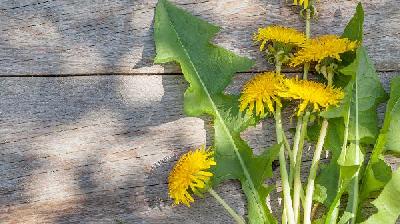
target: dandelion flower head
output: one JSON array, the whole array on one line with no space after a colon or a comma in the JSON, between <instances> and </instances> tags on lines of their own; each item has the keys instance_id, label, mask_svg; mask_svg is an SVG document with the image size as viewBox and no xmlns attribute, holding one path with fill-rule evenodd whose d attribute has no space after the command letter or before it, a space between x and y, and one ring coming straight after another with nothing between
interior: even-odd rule
<instances>
[{"instance_id":1,"label":"dandelion flower head","mask_svg":"<svg viewBox=\"0 0 400 224\"><path fill-rule=\"evenodd\" d=\"M358 45L356 41L351 41L346 38L341 38L335 35L324 35L310 41L305 45L305 47L296 52L294 56L291 60L290 65L293 67L306 63L311 62L316 62L320 63L322 61L327 58L337 59L337 60L341 61L340 54L350 51L352 51L356 49Z\"/></svg>"},{"instance_id":2,"label":"dandelion flower head","mask_svg":"<svg viewBox=\"0 0 400 224\"><path fill-rule=\"evenodd\" d=\"M327 86L321 83L313 81L305 80L299 80L295 78L289 79L284 79L284 87L280 94L282 97L289 98L296 100L300 100L300 105L299 103L297 115L300 116L304 111L309 104L313 107L313 113L329 107L330 106L337 106L344 97L344 92L339 88L335 88L331 86Z\"/></svg>"},{"instance_id":3,"label":"dandelion flower head","mask_svg":"<svg viewBox=\"0 0 400 224\"><path fill-rule=\"evenodd\" d=\"M168 179L169 196L174 200L174 204L178 204L182 203L189 207L191 202L194 202L194 200L190 193L196 193L200 190L205 188L207 183L213 175L212 173L208 171L211 167L216 165L213 155L214 152L202 146L195 150L190 151L185 154L179 159L170 173Z\"/></svg>"},{"instance_id":4,"label":"dandelion flower head","mask_svg":"<svg viewBox=\"0 0 400 224\"><path fill-rule=\"evenodd\" d=\"M254 39L257 42L261 42L260 47L260 51L263 51L265 47L265 44L270 41L275 42L297 46L302 46L306 43L306 38L304 34L292 28L277 26L270 26L263 28L259 28L258 33L255 34Z\"/></svg>"},{"instance_id":5,"label":"dandelion flower head","mask_svg":"<svg viewBox=\"0 0 400 224\"><path fill-rule=\"evenodd\" d=\"M284 76L273 72L265 72L257 75L247 82L245 85L240 98L240 111L248 110L248 113L252 113L255 107L257 115L263 116L266 114L265 107L267 107L270 112L274 112L274 103L275 103L281 106L281 103L278 95L278 91L281 87Z\"/></svg>"}]
</instances>

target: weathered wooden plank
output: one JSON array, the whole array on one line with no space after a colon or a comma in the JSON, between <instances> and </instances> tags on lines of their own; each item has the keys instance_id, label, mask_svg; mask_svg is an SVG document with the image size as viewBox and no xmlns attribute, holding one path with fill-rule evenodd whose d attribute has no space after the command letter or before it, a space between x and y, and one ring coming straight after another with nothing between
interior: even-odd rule
<instances>
[{"instance_id":1,"label":"weathered wooden plank","mask_svg":"<svg viewBox=\"0 0 400 224\"><path fill-rule=\"evenodd\" d=\"M153 65L154 47L152 31L153 27L153 17L156 0L88 0L84 1L58 0L5 0L0 2L0 75L39 75L111 73L151 73L178 72L177 67L172 65L165 67ZM222 31L215 40L216 43L240 54L256 59L257 63L253 70L268 70L263 58L252 41L252 35L258 27L270 24L280 24L303 29L304 25L299 19L296 8L289 5L291 1L277 0L272 1L250 0L172 0L177 4L198 16L222 27ZM366 13L365 26L365 44L380 71L400 70L400 5L398 0L372 0L363 1ZM330 33L340 34L354 11L357 0L343 1L321 0L318 6L320 12L318 19L312 26L314 35Z\"/></svg>"},{"instance_id":2,"label":"weathered wooden plank","mask_svg":"<svg viewBox=\"0 0 400 224\"><path fill-rule=\"evenodd\" d=\"M212 129L209 123L197 118L184 117L182 109L182 94L186 87L183 77L178 75L138 75L130 76L38 77L0 78L0 154L0 219L2 223L111 223L119 220L128 223L231 223L231 219L213 199L208 196L199 200L189 209L182 206L172 207L167 195L167 175L178 155L189 149L206 143L211 144ZM273 121L268 121L250 129L242 135L257 152L274 143ZM234 181L217 189L241 214L245 213L244 201L239 185ZM251 76L244 74L237 77L227 91L237 93L242 85ZM278 207L279 187L278 192L274 192L272 196L273 209ZM386 87L393 73L383 73L381 77ZM274 178L267 182L272 185L279 184L279 172L277 168ZM308 155L304 159L305 167L309 166L310 159ZM400 161L391 159L391 163L395 165ZM286 117L291 117L289 111Z\"/></svg>"}]
</instances>

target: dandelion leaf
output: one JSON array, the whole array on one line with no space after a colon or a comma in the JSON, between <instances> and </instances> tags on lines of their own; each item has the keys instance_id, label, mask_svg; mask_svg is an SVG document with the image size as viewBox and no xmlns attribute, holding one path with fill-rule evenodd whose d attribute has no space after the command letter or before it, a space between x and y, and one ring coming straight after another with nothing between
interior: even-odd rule
<instances>
[{"instance_id":1,"label":"dandelion leaf","mask_svg":"<svg viewBox=\"0 0 400 224\"><path fill-rule=\"evenodd\" d=\"M189 116L209 115L213 118L215 131L214 136L214 146L217 165L214 171L214 185L229 179L236 179L240 181L248 202L248 219L250 223L276 223L266 205L266 197L271 188L263 185L266 178L272 175L271 163L276 157L279 146L275 146L258 156L254 155L247 143L240 138L240 133L250 125L254 125L254 119L240 113L238 109L238 96L225 94L224 90L231 81L236 72L245 71L252 67L253 62L247 58L238 56L231 52L210 43L211 39L216 35L220 28L193 16L165 0L159 0L156 9L154 29L154 37L156 45L156 54L155 63L175 62L179 64L185 78L190 84L184 95L184 111Z\"/></svg>"},{"instance_id":2,"label":"dandelion leaf","mask_svg":"<svg viewBox=\"0 0 400 224\"><path fill-rule=\"evenodd\" d=\"M367 219L366 221L362 222L362 224L374 224L381 223L390 224L394 224L398 218L400 214L400 201L397 197L400 193L400 167L393 174L390 180L383 189L380 195L372 203L378 211Z\"/></svg>"},{"instance_id":3,"label":"dandelion leaf","mask_svg":"<svg viewBox=\"0 0 400 224\"><path fill-rule=\"evenodd\" d=\"M383 189L384 187L389 181L392 176L392 171L390 166L384 159L384 153L399 153L400 146L399 141L400 126L399 122L400 118L400 91L398 91L400 87L400 77L394 77L391 82L391 87L390 98L387 104L384 123L379 135L367 166L366 167L364 176L362 181L360 193L360 201L362 202L368 199L373 192L377 192Z\"/></svg>"},{"instance_id":4,"label":"dandelion leaf","mask_svg":"<svg viewBox=\"0 0 400 224\"><path fill-rule=\"evenodd\" d=\"M386 99L386 95L372 63L363 47L359 47L356 52L342 55L343 60L340 66L340 70L341 74L336 75L335 85L343 88L345 92L345 97L342 101L340 107L332 108L321 115L329 119L329 126L325 146L328 149L332 152L332 158L329 164L323 167L317 179L316 184L326 192L326 199L323 204L329 209L326 215L325 223L337 223L338 214L338 208L342 195L348 191L348 187L351 182L352 177L359 169L362 164L363 154L360 149L363 145L375 143L378 133L378 123L376 109L378 105ZM363 36L363 30L364 12L360 2L357 7L354 15L346 27L342 36L351 40L362 42ZM349 150L342 152L343 136L345 128L345 118L349 117ZM356 124L356 97L358 105L358 127ZM354 148L357 138L360 140L360 146ZM356 129L358 129L358 135L356 135ZM342 216L342 220L346 217Z\"/></svg>"}]
</instances>

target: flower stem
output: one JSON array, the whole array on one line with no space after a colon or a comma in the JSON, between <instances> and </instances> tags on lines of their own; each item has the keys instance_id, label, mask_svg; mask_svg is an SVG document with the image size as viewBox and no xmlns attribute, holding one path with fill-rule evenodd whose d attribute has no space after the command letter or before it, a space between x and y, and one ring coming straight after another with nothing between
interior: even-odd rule
<instances>
[{"instance_id":1,"label":"flower stem","mask_svg":"<svg viewBox=\"0 0 400 224\"><path fill-rule=\"evenodd\" d=\"M306 63L305 62L304 67L303 79L306 80L308 79L308 74L310 66L310 63Z\"/></svg>"},{"instance_id":2,"label":"flower stem","mask_svg":"<svg viewBox=\"0 0 400 224\"><path fill-rule=\"evenodd\" d=\"M276 73L280 74L281 72L282 63L277 59L274 60L276 60L275 67Z\"/></svg>"},{"instance_id":3,"label":"flower stem","mask_svg":"<svg viewBox=\"0 0 400 224\"><path fill-rule=\"evenodd\" d=\"M280 151L279 153L280 171L281 175L282 187L284 203L284 211L286 211L286 217L288 221L289 224L295 224L294 216L293 211L292 202L289 183L287 170L286 165L286 160L285 156L284 145L281 145ZM281 144L283 143L283 134L284 136L283 130L281 114L281 107L277 105L276 108L275 116L276 122L276 134L278 143Z\"/></svg>"},{"instance_id":4,"label":"flower stem","mask_svg":"<svg viewBox=\"0 0 400 224\"><path fill-rule=\"evenodd\" d=\"M300 196L302 187L300 178L300 174L302 154L303 147L305 134L307 129L307 125L310 113L308 112L304 117L300 116L297 121L295 138L293 148L293 156L295 160L293 166L295 167L293 177L294 175L293 186L294 191L293 194L293 207L296 224L298 222L298 218L300 213ZM311 11L308 7L306 10L306 17L305 21L306 27L306 38L310 40L311 34ZM304 66L303 79L307 81L310 67L310 63L305 63ZM292 172L291 175L292 177Z\"/></svg>"},{"instance_id":5,"label":"flower stem","mask_svg":"<svg viewBox=\"0 0 400 224\"><path fill-rule=\"evenodd\" d=\"M349 131L350 111L350 107L349 107L346 113L345 120L344 118L345 131L344 129L343 143L341 149L342 152L346 152L347 150L348 141ZM329 213L332 215L328 215L326 220L330 220L329 221L330 224L336 223L339 213L339 207L341 203L340 198L333 204L332 203ZM337 187L339 189L341 189L342 184L340 180ZM335 206L332 207L332 206L333 205Z\"/></svg>"},{"instance_id":6,"label":"flower stem","mask_svg":"<svg viewBox=\"0 0 400 224\"><path fill-rule=\"evenodd\" d=\"M325 118L322 123L322 124L319 137L316 148L314 154L311 166L306 189L306 193L304 207L304 224L311 224L311 216L312 202L314 190L314 184L319 163L324 143L327 131L328 126L328 122Z\"/></svg>"},{"instance_id":7,"label":"flower stem","mask_svg":"<svg viewBox=\"0 0 400 224\"><path fill-rule=\"evenodd\" d=\"M298 139L297 145L298 151L296 155L296 159L294 173L294 185L293 190L294 188L293 197L293 207L295 219L296 223L298 220L300 212L300 199L302 186L301 179L301 170L302 154L304 145L304 141L307 131L308 120L311 113L307 111L303 118L301 119L302 121L300 128L299 141Z\"/></svg>"},{"instance_id":8,"label":"flower stem","mask_svg":"<svg viewBox=\"0 0 400 224\"><path fill-rule=\"evenodd\" d=\"M354 177L352 181L351 185L353 188L350 196L352 197L351 213L354 214L354 215L349 222L351 224L355 224L356 220L356 218L358 210L358 203L359 185L359 172L358 170Z\"/></svg>"},{"instance_id":9,"label":"flower stem","mask_svg":"<svg viewBox=\"0 0 400 224\"><path fill-rule=\"evenodd\" d=\"M290 149L287 139L283 130L281 114L281 107L278 105L276 105L275 120L276 118L276 132L277 140L278 144L282 144L280 150L279 157L282 186L284 205L282 215L282 223L284 224L288 223L291 224L295 224L294 220L292 203L291 196L290 187L287 170L286 166L286 162L284 148L286 147L289 153L290 161L293 161L293 154ZM276 73L280 74L281 72L282 63L277 56L275 59L275 65Z\"/></svg>"},{"instance_id":10,"label":"flower stem","mask_svg":"<svg viewBox=\"0 0 400 224\"><path fill-rule=\"evenodd\" d=\"M306 10L306 38L309 39L310 39L311 35L311 11L308 7Z\"/></svg>"},{"instance_id":11,"label":"flower stem","mask_svg":"<svg viewBox=\"0 0 400 224\"><path fill-rule=\"evenodd\" d=\"M311 12L309 8L307 8L306 11L306 22L305 20L306 26L306 38L309 39L310 39L311 35ZM310 67L310 63L306 63L304 66L304 70L303 77L304 80L307 80L308 76L309 69Z\"/></svg>"},{"instance_id":12,"label":"flower stem","mask_svg":"<svg viewBox=\"0 0 400 224\"><path fill-rule=\"evenodd\" d=\"M233 210L212 188L209 188L208 191L226 210L238 224L244 224L246 223L244 219Z\"/></svg>"},{"instance_id":13,"label":"flower stem","mask_svg":"<svg viewBox=\"0 0 400 224\"><path fill-rule=\"evenodd\" d=\"M351 185L353 188L351 193L352 201L351 213L354 214L349 223L353 224L356 222L356 218L358 209L358 204L359 184L359 170L358 170L355 175L352 181ZM357 158L359 157L358 153L360 149L359 124L359 107L358 82L357 78L356 76L355 83L355 128L356 126L355 135L355 139L356 137L355 144L357 154L356 157Z\"/></svg>"},{"instance_id":14,"label":"flower stem","mask_svg":"<svg viewBox=\"0 0 400 224\"><path fill-rule=\"evenodd\" d=\"M290 182L291 186L292 188L294 184L294 180L296 161L296 157L298 152L300 139L301 131L301 126L303 117L299 115L296 126L296 131L294 137L293 145L292 154L290 162L289 183ZM296 214L295 207L293 204L294 212ZM296 215L294 216L296 217Z\"/></svg>"},{"instance_id":15,"label":"flower stem","mask_svg":"<svg viewBox=\"0 0 400 224\"><path fill-rule=\"evenodd\" d=\"M286 213L287 215L286 208L284 207L282 212L282 216L281 221L282 219L282 224L287 224L288 222L287 217Z\"/></svg>"},{"instance_id":16,"label":"flower stem","mask_svg":"<svg viewBox=\"0 0 400 224\"><path fill-rule=\"evenodd\" d=\"M289 156L291 160L293 159L292 154L293 156L290 146L289 142L284 132L282 130L283 144L286 148L288 152ZM276 57L278 56L275 56L275 65L276 73L279 74L281 73L282 62Z\"/></svg>"}]
</instances>

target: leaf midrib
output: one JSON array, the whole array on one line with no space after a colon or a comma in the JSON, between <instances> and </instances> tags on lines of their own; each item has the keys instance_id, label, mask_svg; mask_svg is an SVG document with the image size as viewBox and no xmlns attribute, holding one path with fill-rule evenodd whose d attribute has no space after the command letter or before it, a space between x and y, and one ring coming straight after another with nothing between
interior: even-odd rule
<instances>
[{"instance_id":1,"label":"leaf midrib","mask_svg":"<svg viewBox=\"0 0 400 224\"><path fill-rule=\"evenodd\" d=\"M258 203L256 203L258 207L257 211L262 213L262 218L265 220L266 215L264 210L261 204L262 203L259 198L260 198L251 177L245 164L240 154L231 134L220 114L217 107L214 102L203 81L191 59L191 57L189 53L186 49L184 44L183 44L177 31L172 21L169 19L169 22L172 27L177 38L185 53L188 58L191 65L197 76L202 87L207 95L208 98L216 114L215 115L220 121L221 124L224 130L227 134L229 136L229 140L233 146L236 156L237 156L246 178L248 183L249 183L252 190L253 196ZM166 8L166 12L169 18L169 12Z\"/></svg>"}]
</instances>

